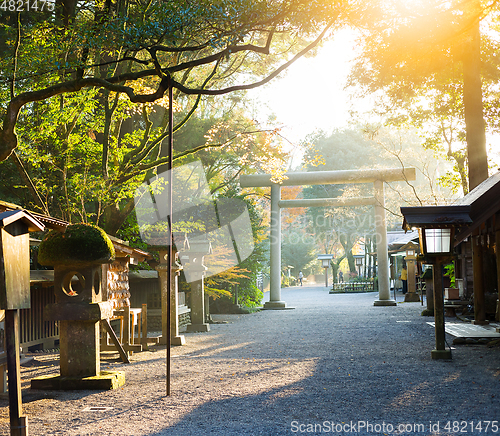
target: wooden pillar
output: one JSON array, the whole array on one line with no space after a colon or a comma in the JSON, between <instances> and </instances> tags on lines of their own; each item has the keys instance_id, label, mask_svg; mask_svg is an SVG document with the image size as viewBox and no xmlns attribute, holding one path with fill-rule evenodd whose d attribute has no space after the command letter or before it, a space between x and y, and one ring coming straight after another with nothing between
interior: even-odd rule
<instances>
[{"instance_id":1,"label":"wooden pillar","mask_svg":"<svg viewBox=\"0 0 500 436\"><path fill-rule=\"evenodd\" d=\"M27 418L22 416L22 400L21 391L20 368L20 355L19 348L20 344L19 335L19 309L11 310L9 309L5 311L6 352L7 350L8 386L10 426L11 430L11 436L20 436L27 435Z\"/></svg>"},{"instance_id":2,"label":"wooden pillar","mask_svg":"<svg viewBox=\"0 0 500 436\"><path fill-rule=\"evenodd\" d=\"M497 290L499 291L497 299L496 317L494 318L498 321L500 321L500 229L495 230L495 251L497 271ZM497 223L498 221L498 216L497 218Z\"/></svg>"},{"instance_id":3,"label":"wooden pillar","mask_svg":"<svg viewBox=\"0 0 500 436\"><path fill-rule=\"evenodd\" d=\"M123 309L124 313L123 326L123 344L127 346L131 344L131 333L130 312L130 306L125 306Z\"/></svg>"},{"instance_id":4,"label":"wooden pillar","mask_svg":"<svg viewBox=\"0 0 500 436\"><path fill-rule=\"evenodd\" d=\"M474 321L471 323L478 325L484 325L489 323L486 321L483 274L483 248L480 234L472 237L472 251L473 273L474 308Z\"/></svg>"},{"instance_id":5,"label":"wooden pillar","mask_svg":"<svg viewBox=\"0 0 500 436\"><path fill-rule=\"evenodd\" d=\"M443 259L438 257L433 265L433 276L434 298L435 337L436 347L431 353L432 359L451 359L451 350L445 348L445 331L444 308L444 293L442 275L443 277L442 269Z\"/></svg>"},{"instance_id":6,"label":"wooden pillar","mask_svg":"<svg viewBox=\"0 0 500 436\"><path fill-rule=\"evenodd\" d=\"M427 279L425 279L426 285L426 294L427 306L427 310L432 311L434 311L434 285L433 280Z\"/></svg>"},{"instance_id":7,"label":"wooden pillar","mask_svg":"<svg viewBox=\"0 0 500 436\"><path fill-rule=\"evenodd\" d=\"M168 274L169 267L167 261L168 250L160 248L159 253L160 264L155 268L158 273L160 283L161 303L161 314L162 336L156 340L161 345L166 345L169 340L170 333L169 316L168 314L169 310L169 301L168 301L170 292Z\"/></svg>"},{"instance_id":8,"label":"wooden pillar","mask_svg":"<svg viewBox=\"0 0 500 436\"><path fill-rule=\"evenodd\" d=\"M148 351L148 335L147 314L147 304L142 304L141 317L141 329L142 335L141 340L142 348L144 351Z\"/></svg>"}]
</instances>

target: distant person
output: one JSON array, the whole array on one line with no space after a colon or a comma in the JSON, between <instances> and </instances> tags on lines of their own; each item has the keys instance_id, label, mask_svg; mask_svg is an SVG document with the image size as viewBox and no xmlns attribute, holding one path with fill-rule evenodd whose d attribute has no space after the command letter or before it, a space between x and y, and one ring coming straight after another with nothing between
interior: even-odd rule
<instances>
[{"instance_id":1,"label":"distant person","mask_svg":"<svg viewBox=\"0 0 500 436\"><path fill-rule=\"evenodd\" d=\"M300 271L298 275L298 279L299 279L300 286L303 286L303 276L304 278L302 271Z\"/></svg>"},{"instance_id":2,"label":"distant person","mask_svg":"<svg viewBox=\"0 0 500 436\"><path fill-rule=\"evenodd\" d=\"M341 271L339 271L339 276L338 274L339 282L340 283L344 282L343 281L343 272Z\"/></svg>"},{"instance_id":3,"label":"distant person","mask_svg":"<svg viewBox=\"0 0 500 436\"><path fill-rule=\"evenodd\" d=\"M402 290L403 294L406 294L407 292L407 269L406 265L403 265L400 276L400 278L402 282Z\"/></svg>"}]
</instances>

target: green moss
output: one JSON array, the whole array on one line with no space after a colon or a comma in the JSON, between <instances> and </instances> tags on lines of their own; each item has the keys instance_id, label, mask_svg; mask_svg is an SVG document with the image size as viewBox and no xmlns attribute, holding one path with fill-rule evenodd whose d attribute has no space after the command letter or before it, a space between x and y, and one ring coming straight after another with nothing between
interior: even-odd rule
<instances>
[{"instance_id":1,"label":"green moss","mask_svg":"<svg viewBox=\"0 0 500 436\"><path fill-rule=\"evenodd\" d=\"M430 309L424 309L421 314L421 316L434 316L434 311Z\"/></svg>"},{"instance_id":2,"label":"green moss","mask_svg":"<svg viewBox=\"0 0 500 436\"><path fill-rule=\"evenodd\" d=\"M113 261L115 256L115 251L112 242L103 230L95 226L83 224L74 224L67 227L65 233L54 231L50 231L41 243L39 249L38 258L39 264L50 266L89 263L109 263Z\"/></svg>"}]
</instances>

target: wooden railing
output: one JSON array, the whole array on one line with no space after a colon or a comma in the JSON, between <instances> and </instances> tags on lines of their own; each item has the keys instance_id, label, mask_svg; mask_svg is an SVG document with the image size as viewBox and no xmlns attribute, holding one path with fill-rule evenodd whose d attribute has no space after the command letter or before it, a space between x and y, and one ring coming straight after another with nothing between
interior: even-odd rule
<instances>
[{"instance_id":1,"label":"wooden railing","mask_svg":"<svg viewBox=\"0 0 500 436\"><path fill-rule=\"evenodd\" d=\"M55 298L54 291L52 286L31 286L31 309L20 309L20 340L22 348L27 348L36 345L41 345L45 348L53 348L55 340L59 339L59 331L56 321L44 321L43 310L46 305L55 302Z\"/></svg>"}]
</instances>

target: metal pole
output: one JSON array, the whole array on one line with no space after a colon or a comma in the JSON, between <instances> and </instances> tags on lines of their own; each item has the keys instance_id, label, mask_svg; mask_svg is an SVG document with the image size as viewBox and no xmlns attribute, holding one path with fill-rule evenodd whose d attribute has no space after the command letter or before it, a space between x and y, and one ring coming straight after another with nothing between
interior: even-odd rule
<instances>
[{"instance_id":1,"label":"metal pole","mask_svg":"<svg viewBox=\"0 0 500 436\"><path fill-rule=\"evenodd\" d=\"M167 179L169 196L168 194L168 218L167 216L168 232L167 239L169 244L168 249L167 285L168 289L167 306L167 320L168 332L166 340L166 395L170 397L171 391L170 387L171 373L171 297L172 291L171 287L172 267L173 242L172 233L172 188L173 150L173 90L171 81L171 77L169 74L168 79L169 115L168 136L168 154Z\"/></svg>"}]
</instances>

